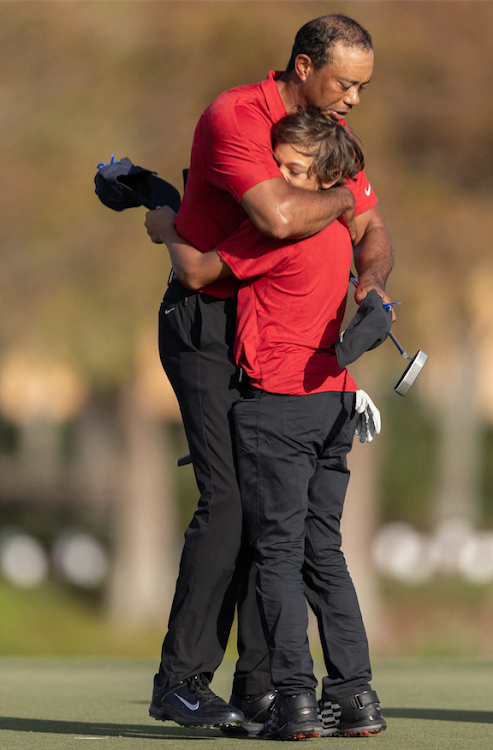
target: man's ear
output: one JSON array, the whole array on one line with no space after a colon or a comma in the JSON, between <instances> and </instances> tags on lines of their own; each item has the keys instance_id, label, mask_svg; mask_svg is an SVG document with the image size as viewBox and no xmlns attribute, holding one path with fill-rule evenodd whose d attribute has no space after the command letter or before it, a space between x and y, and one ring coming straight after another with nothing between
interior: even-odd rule
<instances>
[{"instance_id":1,"label":"man's ear","mask_svg":"<svg viewBox=\"0 0 493 750\"><path fill-rule=\"evenodd\" d=\"M342 176L342 172L339 170L332 172L333 179L330 181L321 183L321 189L328 189L334 185Z\"/></svg>"},{"instance_id":2,"label":"man's ear","mask_svg":"<svg viewBox=\"0 0 493 750\"><path fill-rule=\"evenodd\" d=\"M297 74L300 80L304 82L307 78L310 72L313 68L313 64L310 57L305 54L299 54L295 59L294 67Z\"/></svg>"}]
</instances>

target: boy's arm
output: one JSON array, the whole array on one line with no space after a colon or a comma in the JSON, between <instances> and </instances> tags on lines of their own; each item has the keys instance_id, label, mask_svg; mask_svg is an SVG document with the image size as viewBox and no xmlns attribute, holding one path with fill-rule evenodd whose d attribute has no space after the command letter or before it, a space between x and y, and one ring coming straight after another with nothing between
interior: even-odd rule
<instances>
[{"instance_id":1,"label":"boy's arm","mask_svg":"<svg viewBox=\"0 0 493 750\"><path fill-rule=\"evenodd\" d=\"M215 250L203 253L191 245L178 234L174 226L174 221L176 214L170 207L165 206L155 211L147 212L145 224L147 231L153 242L166 244L171 260L173 268L178 277L192 290L199 290L220 279L232 275L232 271L227 264L223 261Z\"/></svg>"}]
</instances>

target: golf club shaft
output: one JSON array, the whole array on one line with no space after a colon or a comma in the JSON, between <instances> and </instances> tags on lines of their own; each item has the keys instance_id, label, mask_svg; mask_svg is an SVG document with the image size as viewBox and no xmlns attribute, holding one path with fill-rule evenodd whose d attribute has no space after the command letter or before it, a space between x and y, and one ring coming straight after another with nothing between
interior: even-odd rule
<instances>
[{"instance_id":1,"label":"golf club shaft","mask_svg":"<svg viewBox=\"0 0 493 750\"><path fill-rule=\"evenodd\" d=\"M412 359L402 347L392 332L389 332L389 336L398 349L404 359L409 361Z\"/></svg>"}]
</instances>

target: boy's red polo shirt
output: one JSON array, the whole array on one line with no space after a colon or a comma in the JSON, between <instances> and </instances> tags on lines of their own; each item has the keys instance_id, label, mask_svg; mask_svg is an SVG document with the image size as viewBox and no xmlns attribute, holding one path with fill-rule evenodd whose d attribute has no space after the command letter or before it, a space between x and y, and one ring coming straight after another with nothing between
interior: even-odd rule
<instances>
[{"instance_id":1,"label":"boy's red polo shirt","mask_svg":"<svg viewBox=\"0 0 493 750\"><path fill-rule=\"evenodd\" d=\"M247 219L233 238L224 241L216 250L239 279L251 280L238 290L235 353L236 363L245 369L251 385L272 393L299 395L330 391L351 392L356 391L356 384L346 370L340 368L331 345L338 339L345 310L352 253L352 246L348 230L337 220L316 235L299 241L279 241L265 236Z\"/></svg>"},{"instance_id":2,"label":"boy's red polo shirt","mask_svg":"<svg viewBox=\"0 0 493 750\"><path fill-rule=\"evenodd\" d=\"M181 236L204 253L213 249L236 231L248 216L239 203L247 190L263 181L282 176L272 156L271 133L272 125L287 114L275 82L283 73L270 71L267 79L259 83L238 87L220 94L202 115L196 128L192 147L190 168L185 193L175 223L177 230ZM363 172L360 172L356 181L348 181L347 187L353 192L356 204L356 215L363 213L376 204L377 200ZM238 288L238 282L231 277L217 282L202 290L208 294L221 298L233 296Z\"/></svg>"}]
</instances>

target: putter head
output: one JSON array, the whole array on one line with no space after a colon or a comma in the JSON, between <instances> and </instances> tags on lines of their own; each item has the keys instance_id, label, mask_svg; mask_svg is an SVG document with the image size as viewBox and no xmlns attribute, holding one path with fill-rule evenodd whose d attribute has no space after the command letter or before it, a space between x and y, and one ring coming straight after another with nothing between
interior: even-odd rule
<instances>
[{"instance_id":1,"label":"putter head","mask_svg":"<svg viewBox=\"0 0 493 750\"><path fill-rule=\"evenodd\" d=\"M185 455L184 455L176 459L176 465L179 466L183 466L192 463L192 459L190 453Z\"/></svg>"},{"instance_id":2,"label":"putter head","mask_svg":"<svg viewBox=\"0 0 493 750\"><path fill-rule=\"evenodd\" d=\"M394 389L395 392L402 396L406 395L424 366L428 358L427 354L420 349L414 357L413 357L408 366L399 380Z\"/></svg>"}]
</instances>

